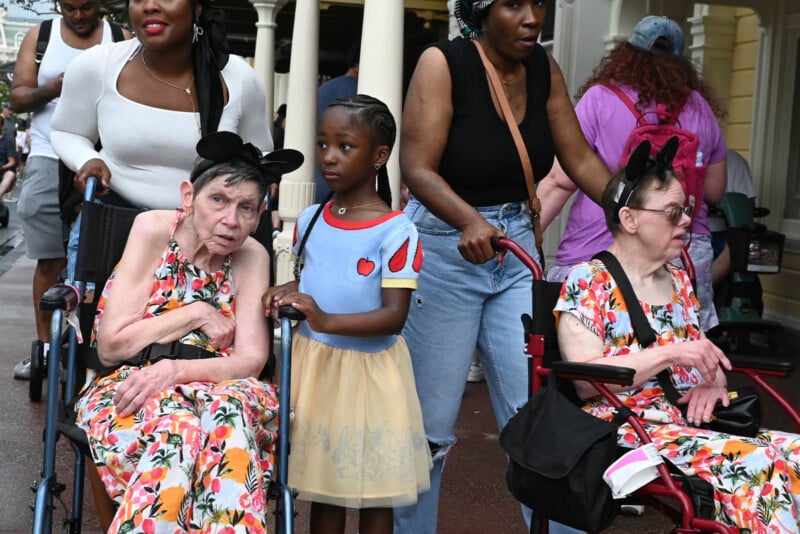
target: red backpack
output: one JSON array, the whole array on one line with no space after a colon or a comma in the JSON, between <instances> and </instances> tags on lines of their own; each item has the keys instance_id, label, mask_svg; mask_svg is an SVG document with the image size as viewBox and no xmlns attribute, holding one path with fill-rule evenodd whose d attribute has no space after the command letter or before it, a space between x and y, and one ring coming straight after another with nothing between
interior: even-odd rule
<instances>
[{"instance_id":1,"label":"red backpack","mask_svg":"<svg viewBox=\"0 0 800 534\"><path fill-rule=\"evenodd\" d=\"M672 114L667 112L665 106L659 104L656 110L647 112L641 112L629 96L620 87L613 85L606 86L615 93L626 105L637 119L637 126L629 135L622 153L620 168L624 167L631 154L640 143L645 140L649 141L651 145L651 156L655 155L670 138L674 136L678 138L679 143L677 152L672 162L673 170L681 183L688 202L693 208L692 216L696 214L703 199L703 189L705 174L707 166L702 160L702 154L699 150L699 139L697 135L678 126L678 116L680 112ZM651 113L658 114L659 123L648 123L643 116Z\"/></svg>"}]
</instances>

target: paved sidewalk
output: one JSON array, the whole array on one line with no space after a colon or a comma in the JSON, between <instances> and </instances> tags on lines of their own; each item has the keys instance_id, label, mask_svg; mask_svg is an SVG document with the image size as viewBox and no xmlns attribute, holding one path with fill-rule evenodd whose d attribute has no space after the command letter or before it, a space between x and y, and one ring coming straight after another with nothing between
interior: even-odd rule
<instances>
[{"instance_id":1,"label":"paved sidewalk","mask_svg":"<svg viewBox=\"0 0 800 534\"><path fill-rule=\"evenodd\" d=\"M42 435L45 405L28 401L28 383L11 378L14 365L29 354L31 342L35 336L30 287L35 263L23 255L24 246L18 246L0 260L0 399L0 532L30 532L33 517L29 507L35 495L28 489L40 476L43 449ZM509 493L505 484L506 461L497 441L498 437L485 383L467 384L457 429L458 442L448 457L444 477L439 516L439 534L518 534L526 532L519 506ZM669 524L657 512L649 511L641 518L620 516L604 534L654 534L669 531ZM64 440L60 440L58 467L61 482L71 485L72 454ZM87 486L84 502L84 532L92 533L100 531ZM795 406L800 402L800 376L789 381L775 381ZM800 337L797 332L787 332L779 341L782 354L794 356ZM767 426L788 428L772 403L765 404L765 422ZM297 534L308 533L308 505L298 501ZM56 504L54 531L58 533L62 514L60 504ZM354 512L348 515L348 534L356 533ZM68 503L71 496L67 490L62 497Z\"/></svg>"}]
</instances>

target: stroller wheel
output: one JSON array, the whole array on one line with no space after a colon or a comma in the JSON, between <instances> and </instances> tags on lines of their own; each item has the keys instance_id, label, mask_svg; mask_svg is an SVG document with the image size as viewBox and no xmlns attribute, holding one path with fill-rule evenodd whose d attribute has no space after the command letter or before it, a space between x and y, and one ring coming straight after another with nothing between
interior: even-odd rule
<instances>
[{"instance_id":1,"label":"stroller wheel","mask_svg":"<svg viewBox=\"0 0 800 534\"><path fill-rule=\"evenodd\" d=\"M8 207L1 203L0 204L0 227L4 228L8 226L10 217L10 213Z\"/></svg>"},{"instance_id":2,"label":"stroller wheel","mask_svg":"<svg viewBox=\"0 0 800 534\"><path fill-rule=\"evenodd\" d=\"M39 340L32 342L31 353L31 360L29 386L29 399L33 402L37 402L41 400L42 392L42 386L45 370L44 350L43 343Z\"/></svg>"}]
</instances>

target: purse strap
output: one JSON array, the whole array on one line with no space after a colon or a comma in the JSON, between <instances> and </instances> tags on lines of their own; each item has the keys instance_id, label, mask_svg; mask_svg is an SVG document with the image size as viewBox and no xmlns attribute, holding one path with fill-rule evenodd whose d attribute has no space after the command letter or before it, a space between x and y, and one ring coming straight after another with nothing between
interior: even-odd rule
<instances>
[{"instance_id":1,"label":"purse strap","mask_svg":"<svg viewBox=\"0 0 800 534\"><path fill-rule=\"evenodd\" d=\"M502 117L507 124L519 155L525 177L529 198L529 205L532 215L532 220L537 250L540 256L540 264L544 267L544 256L542 250L543 237L541 226L541 203L536 193L535 179L530 158L520 132L501 82L494 67L487 57L479 41L473 40L481 59L500 107Z\"/></svg>"},{"instance_id":2,"label":"purse strap","mask_svg":"<svg viewBox=\"0 0 800 534\"><path fill-rule=\"evenodd\" d=\"M652 344L656 339L656 334L647 320L643 310L626 274L615 256L607 250L595 254L592 258L601 260L620 289L630 317L635 336L643 348ZM683 411L678 403L680 396L669 375L665 368L656 375L657 380L669 402Z\"/></svg>"},{"instance_id":3,"label":"purse strap","mask_svg":"<svg viewBox=\"0 0 800 534\"><path fill-rule=\"evenodd\" d=\"M302 238L299 244L293 267L293 273L295 280L299 281L304 262L303 255L306 243L310 234L326 205L333 197L335 193L334 191L329 191L316 209Z\"/></svg>"}]
</instances>

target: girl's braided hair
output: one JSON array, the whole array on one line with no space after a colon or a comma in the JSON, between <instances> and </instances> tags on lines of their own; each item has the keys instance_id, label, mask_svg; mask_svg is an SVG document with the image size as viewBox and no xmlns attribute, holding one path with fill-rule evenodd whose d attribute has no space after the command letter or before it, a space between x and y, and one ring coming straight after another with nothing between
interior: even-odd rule
<instances>
[{"instance_id":1,"label":"girl's braided hair","mask_svg":"<svg viewBox=\"0 0 800 534\"><path fill-rule=\"evenodd\" d=\"M328 106L328 108L338 106L343 107L352 112L361 122L372 130L378 145L387 145L391 151L396 138L396 123L388 107L380 100L368 95L359 94L338 99ZM382 165L378 171L377 191L382 200L391 208L392 199L386 165Z\"/></svg>"}]
</instances>

